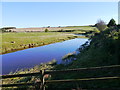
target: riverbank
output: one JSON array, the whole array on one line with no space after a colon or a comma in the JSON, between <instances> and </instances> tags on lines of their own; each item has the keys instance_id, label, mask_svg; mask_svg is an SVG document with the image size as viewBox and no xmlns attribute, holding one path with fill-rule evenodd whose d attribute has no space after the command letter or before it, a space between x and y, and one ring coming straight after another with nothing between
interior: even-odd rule
<instances>
[{"instance_id":1,"label":"riverbank","mask_svg":"<svg viewBox=\"0 0 120 90\"><path fill-rule=\"evenodd\" d=\"M34 67L30 68L25 68L18 70L16 70L15 72L11 72L8 74L19 74L32 73L39 72L41 70L45 70L45 69L49 70L53 69L57 62L57 61L53 59L54 60L52 60L48 62L39 64L40 65L35 65ZM29 82L35 82L38 77L34 76L36 77L19 77L13 78L9 78L2 80L2 84L11 84L9 83L13 84L11 83L16 83L20 82L18 83ZM7 88L1 88L4 90L11 89L9 87Z\"/></svg>"},{"instance_id":2,"label":"riverbank","mask_svg":"<svg viewBox=\"0 0 120 90\"><path fill-rule=\"evenodd\" d=\"M0 54L4 54L17 51L22 50L29 48L37 47L47 45L49 44L63 41L76 38L80 37L85 38L84 36L79 36L72 34L63 33L57 32L38 32L40 33L36 32L22 33L24 32L20 33L3 33L2 36L2 47L1 51L2 51Z\"/></svg>"},{"instance_id":3,"label":"riverbank","mask_svg":"<svg viewBox=\"0 0 120 90\"><path fill-rule=\"evenodd\" d=\"M45 63L50 61L54 59L58 60L57 61L57 63L61 63L62 59L62 57L68 53L71 53L76 51L76 49L78 49L80 45L84 44L88 39L84 38L74 38L76 39L72 39L60 42L54 43L51 44L38 47L32 48L27 49L18 51L16 52L9 53L1 55L0 56L2 56L3 60L2 61L3 64L2 65L3 74L7 74L12 71L13 72L15 72L17 69L30 68L41 63Z\"/></svg>"},{"instance_id":4,"label":"riverbank","mask_svg":"<svg viewBox=\"0 0 120 90\"><path fill-rule=\"evenodd\" d=\"M98 67L114 65L120 65L120 28L119 30L114 27L110 27L105 30L100 32L100 33L95 34L90 40L90 44L88 43L83 44L78 50L80 52L76 55L72 55L66 56L69 58L65 58L64 61L70 62L68 61L74 60L70 63L66 64L60 64L55 67L55 69L62 70L68 69L83 68L94 67ZM100 71L101 70L89 71L84 71L79 73L65 74L58 77L57 75L57 79L60 78L69 79L67 78L76 79L74 78L79 79L91 77L110 77L119 76L120 74L120 70L119 72L118 68L108 69L104 69ZM110 79L112 80L108 80L102 81L96 80L89 83L89 82L80 83L80 88L93 89L93 88L97 89L99 88L103 89L114 88L112 89L116 90L116 88L120 89L120 81L119 79L113 80L115 79ZM61 84L61 87L72 87L72 84L66 85L68 84ZM60 85L58 85L53 85L53 87L56 87ZM75 61L74 59L75 57ZM49 85L48 87L50 87ZM56 80L56 77L55 78Z\"/></svg>"}]
</instances>

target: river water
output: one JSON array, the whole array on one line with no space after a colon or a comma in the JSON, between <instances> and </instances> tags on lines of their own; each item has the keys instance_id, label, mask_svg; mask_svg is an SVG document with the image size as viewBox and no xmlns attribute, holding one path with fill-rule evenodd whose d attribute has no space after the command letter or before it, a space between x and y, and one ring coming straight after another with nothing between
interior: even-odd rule
<instances>
[{"instance_id":1,"label":"river water","mask_svg":"<svg viewBox=\"0 0 120 90\"><path fill-rule=\"evenodd\" d=\"M2 56L2 74L7 74L12 71L14 72L15 71L18 69L18 70L24 68L30 68L36 65L40 65L38 64L43 63L51 61L52 59L56 59L59 64L62 60L62 57L67 54L73 52L75 52L80 46L81 45L85 43L88 39L81 38L77 38L75 39L68 40L61 42L55 43L43 46L31 48L23 50L10 53L6 54L0 55L1 58Z\"/></svg>"}]
</instances>

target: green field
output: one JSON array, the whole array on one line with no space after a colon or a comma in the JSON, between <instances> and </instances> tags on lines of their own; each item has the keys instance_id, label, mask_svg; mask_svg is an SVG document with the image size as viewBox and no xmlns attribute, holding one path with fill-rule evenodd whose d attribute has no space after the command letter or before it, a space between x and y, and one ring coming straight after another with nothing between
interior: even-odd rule
<instances>
[{"instance_id":1,"label":"green field","mask_svg":"<svg viewBox=\"0 0 120 90\"><path fill-rule=\"evenodd\" d=\"M0 54L4 54L10 52L12 52L24 49L29 48L40 46L46 45L52 43L63 41L74 38L79 37L72 34L79 33L84 33L88 31L94 31L96 30L95 27L85 26L72 26L70 27L63 27L63 32L58 32L58 31L57 29L54 33L52 30L48 32L8 32L2 33L2 46L0 48L1 52Z\"/></svg>"},{"instance_id":2,"label":"green field","mask_svg":"<svg viewBox=\"0 0 120 90\"><path fill-rule=\"evenodd\" d=\"M74 35L67 34L63 33L53 32L46 32L48 33L44 32L40 32L38 33L34 32L30 33L26 33L22 32L23 33L3 33L2 36L2 52L0 53L6 53L15 51L24 49L29 48L40 46L45 45L52 43L58 42L70 39L75 38Z\"/></svg>"},{"instance_id":3,"label":"green field","mask_svg":"<svg viewBox=\"0 0 120 90\"><path fill-rule=\"evenodd\" d=\"M84 30L87 29L91 29L91 30L96 27L88 26L67 26L63 28L75 28Z\"/></svg>"},{"instance_id":4,"label":"green field","mask_svg":"<svg viewBox=\"0 0 120 90\"><path fill-rule=\"evenodd\" d=\"M65 30L77 30L86 32L87 31L94 31L98 29L96 27L86 26L70 26L62 28Z\"/></svg>"}]
</instances>

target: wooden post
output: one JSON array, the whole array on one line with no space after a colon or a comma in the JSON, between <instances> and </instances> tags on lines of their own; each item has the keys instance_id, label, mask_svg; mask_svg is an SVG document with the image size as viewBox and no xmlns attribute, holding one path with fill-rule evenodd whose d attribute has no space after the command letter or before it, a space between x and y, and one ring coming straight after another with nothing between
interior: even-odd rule
<instances>
[{"instance_id":1,"label":"wooden post","mask_svg":"<svg viewBox=\"0 0 120 90\"><path fill-rule=\"evenodd\" d=\"M46 70L41 70L42 78L41 76L41 81L40 90L45 90L45 84L44 75L44 71Z\"/></svg>"}]
</instances>

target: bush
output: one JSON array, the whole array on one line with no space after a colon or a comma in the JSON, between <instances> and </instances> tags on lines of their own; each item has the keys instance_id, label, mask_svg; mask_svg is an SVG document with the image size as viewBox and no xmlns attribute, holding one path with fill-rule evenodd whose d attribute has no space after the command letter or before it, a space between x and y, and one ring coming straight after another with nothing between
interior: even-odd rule
<instances>
[{"instance_id":1,"label":"bush","mask_svg":"<svg viewBox=\"0 0 120 90\"><path fill-rule=\"evenodd\" d=\"M103 31L107 26L103 20L98 20L96 25L99 31Z\"/></svg>"},{"instance_id":2,"label":"bush","mask_svg":"<svg viewBox=\"0 0 120 90\"><path fill-rule=\"evenodd\" d=\"M119 24L117 26L120 30L120 24Z\"/></svg>"},{"instance_id":3,"label":"bush","mask_svg":"<svg viewBox=\"0 0 120 90\"><path fill-rule=\"evenodd\" d=\"M46 32L50 31L46 28L45 31Z\"/></svg>"}]
</instances>

